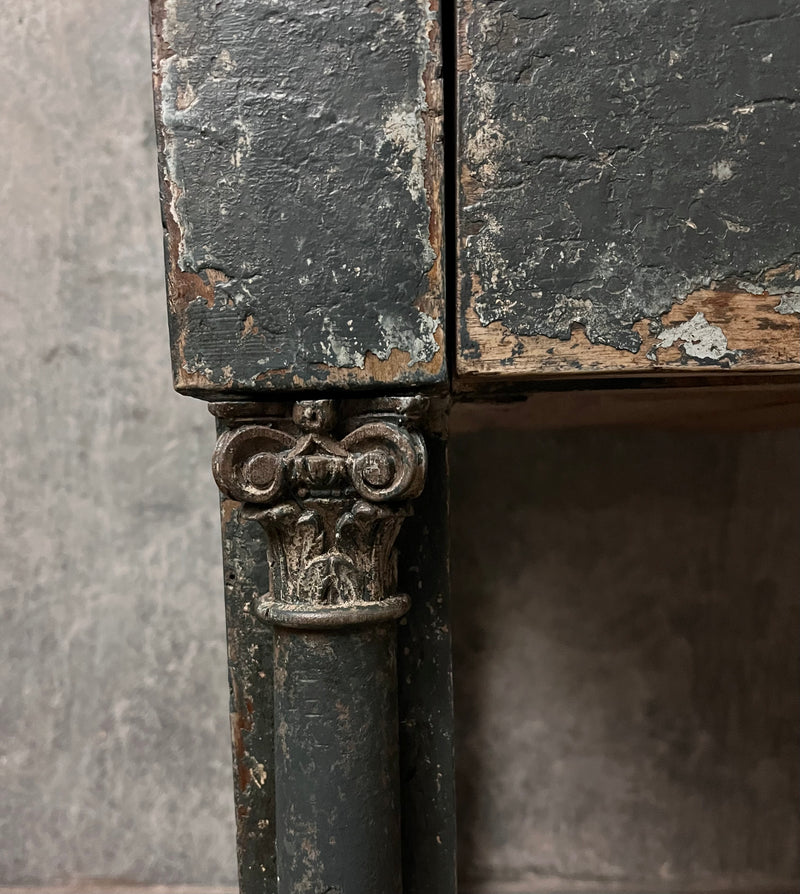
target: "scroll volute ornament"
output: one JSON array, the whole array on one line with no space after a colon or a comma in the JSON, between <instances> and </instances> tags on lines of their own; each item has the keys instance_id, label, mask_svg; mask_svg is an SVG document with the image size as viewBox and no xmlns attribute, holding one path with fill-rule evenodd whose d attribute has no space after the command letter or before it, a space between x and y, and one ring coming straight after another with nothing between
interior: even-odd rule
<instances>
[{"instance_id":1,"label":"scroll volute ornament","mask_svg":"<svg viewBox=\"0 0 800 894\"><path fill-rule=\"evenodd\" d=\"M245 424L223 433L218 440L213 463L214 478L223 493L244 503L244 514L260 523L267 534L271 591L255 601L254 612L261 620L292 627L326 627L378 621L400 617L408 609L409 597L397 594L395 540L404 519L411 513L410 501L421 493L425 481L426 453L422 436L406 427L400 414L364 420L338 439L334 434L337 424L336 406L331 400L298 401L293 408L291 433L266 422Z\"/></svg>"}]
</instances>

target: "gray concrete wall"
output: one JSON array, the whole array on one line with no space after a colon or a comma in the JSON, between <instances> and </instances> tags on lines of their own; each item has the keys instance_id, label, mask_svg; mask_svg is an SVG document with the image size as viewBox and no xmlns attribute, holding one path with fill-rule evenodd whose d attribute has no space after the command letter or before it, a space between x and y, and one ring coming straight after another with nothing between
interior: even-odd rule
<instances>
[{"instance_id":1,"label":"gray concrete wall","mask_svg":"<svg viewBox=\"0 0 800 894\"><path fill-rule=\"evenodd\" d=\"M0 599L0 883L100 876L137 879L222 881L234 878L224 633L216 494L207 463L214 442L213 423L203 406L171 392L153 128L146 0L26 0L0 8L0 103L3 212L0 219L2 331L2 417Z\"/></svg>"},{"instance_id":2,"label":"gray concrete wall","mask_svg":"<svg viewBox=\"0 0 800 894\"><path fill-rule=\"evenodd\" d=\"M235 879L222 598L215 491L208 470L214 429L203 405L174 395L170 385L151 111L146 0L27 0L0 9L0 91L3 276L0 280L3 433L0 496L0 884L44 884L90 877L143 882L229 884ZM506 890L639 878L784 879L798 876L797 680L799 432L706 436L574 432L461 438L453 449L453 511L463 875L473 886L501 877Z\"/></svg>"}]
</instances>

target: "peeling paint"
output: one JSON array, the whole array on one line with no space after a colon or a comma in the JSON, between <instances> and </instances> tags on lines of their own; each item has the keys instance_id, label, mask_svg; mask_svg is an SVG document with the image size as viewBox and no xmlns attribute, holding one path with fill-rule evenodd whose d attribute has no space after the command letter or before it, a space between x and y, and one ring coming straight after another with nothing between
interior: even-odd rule
<instances>
[{"instance_id":1,"label":"peeling paint","mask_svg":"<svg viewBox=\"0 0 800 894\"><path fill-rule=\"evenodd\" d=\"M379 318L380 324L386 340L387 350L395 348L409 353L409 367L421 362L429 362L439 350L439 346L434 336L440 325L439 321L418 310L419 315L417 325L411 331L402 319L391 314L384 314ZM378 353L379 358L385 359L385 355Z\"/></svg>"},{"instance_id":2,"label":"peeling paint","mask_svg":"<svg viewBox=\"0 0 800 894\"><path fill-rule=\"evenodd\" d=\"M254 5L247 0L166 0L153 4L162 194L170 267L168 282L175 377L178 389L201 396L320 387L367 387L379 382L408 385L441 383L447 378L440 334L444 314L441 241L441 66L437 5L419 0L398 0L389 7L344 0L335 16L320 16L314 5L298 0ZM398 369L397 352L407 352L409 361ZM359 59L359 63L342 65L342 58Z\"/></svg>"},{"instance_id":3,"label":"peeling paint","mask_svg":"<svg viewBox=\"0 0 800 894\"><path fill-rule=\"evenodd\" d=\"M408 353L408 368L420 363L430 362L441 349L434 335L440 327L439 321L418 310L419 317L418 324L411 331L403 319L395 318L389 314L380 316L381 346L370 352L363 352L358 350L351 335L352 327L347 324L347 332L343 333L338 332L332 319L326 316L322 324L327 337L319 344L327 360L337 367L346 368L356 367L364 369L367 353L371 353L381 361L386 361L394 350Z\"/></svg>"},{"instance_id":4,"label":"peeling paint","mask_svg":"<svg viewBox=\"0 0 800 894\"><path fill-rule=\"evenodd\" d=\"M776 310L779 314L800 314L800 289L795 289L790 293L783 295L779 304L777 305Z\"/></svg>"},{"instance_id":5,"label":"peeling paint","mask_svg":"<svg viewBox=\"0 0 800 894\"><path fill-rule=\"evenodd\" d=\"M718 326L709 324L702 312L698 312L689 320L679 325L666 328L658 336L658 347L666 348L679 343L686 356L701 360L718 362L726 358L735 359L735 352L729 351L727 339L722 329Z\"/></svg>"},{"instance_id":6,"label":"peeling paint","mask_svg":"<svg viewBox=\"0 0 800 894\"><path fill-rule=\"evenodd\" d=\"M411 158L411 167L401 167L397 156L393 160L393 170L395 175L405 177L411 196L417 201L425 201L425 188L423 172L423 160L426 149L424 129L418 108L405 106L394 108L384 122L383 127L385 139L380 141L379 148L387 141L397 148L401 157L407 153Z\"/></svg>"},{"instance_id":7,"label":"peeling paint","mask_svg":"<svg viewBox=\"0 0 800 894\"><path fill-rule=\"evenodd\" d=\"M734 171L731 163L725 160L721 160L714 163L711 168L711 174L717 179L724 182L731 179L734 175Z\"/></svg>"},{"instance_id":8,"label":"peeling paint","mask_svg":"<svg viewBox=\"0 0 800 894\"><path fill-rule=\"evenodd\" d=\"M673 4L605 0L600 4L459 4L459 132L460 148L458 369L464 375L549 373L698 366L781 366L798 362L794 329L776 321L795 312L799 253L793 185L800 177L800 154L796 150L800 93L789 59L800 36L800 20L782 3L770 29L736 29L747 0L711 4L701 15ZM686 326L680 352L664 348L655 335L673 338L673 326ZM688 301L705 322L680 310ZM742 314L738 319L725 318L725 308Z\"/></svg>"}]
</instances>

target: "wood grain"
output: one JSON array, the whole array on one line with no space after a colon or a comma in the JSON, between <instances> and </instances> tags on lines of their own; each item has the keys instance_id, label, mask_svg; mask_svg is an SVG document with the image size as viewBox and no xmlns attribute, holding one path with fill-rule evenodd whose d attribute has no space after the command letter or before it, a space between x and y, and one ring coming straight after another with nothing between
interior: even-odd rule
<instances>
[{"instance_id":1,"label":"wood grain","mask_svg":"<svg viewBox=\"0 0 800 894\"><path fill-rule=\"evenodd\" d=\"M641 338L641 346L635 353L609 345L590 343L584 326L575 324L568 339L517 335L499 322L483 326L471 306L462 309L468 338L480 348L475 354L458 353L458 388L470 388L476 384L475 380L542 377L555 375L582 376L641 374L722 374L730 371L769 372L797 372L800 368L800 314L779 312L782 296L718 289L698 289L655 320L642 319L631 327Z\"/></svg>"}]
</instances>

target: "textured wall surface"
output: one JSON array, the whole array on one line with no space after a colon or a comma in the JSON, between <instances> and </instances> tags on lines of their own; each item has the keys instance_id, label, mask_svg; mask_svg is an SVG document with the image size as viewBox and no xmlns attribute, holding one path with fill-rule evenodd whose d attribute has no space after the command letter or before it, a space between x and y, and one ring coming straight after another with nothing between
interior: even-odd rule
<instances>
[{"instance_id":1,"label":"textured wall surface","mask_svg":"<svg viewBox=\"0 0 800 894\"><path fill-rule=\"evenodd\" d=\"M0 478L0 885L94 877L165 882L230 883L235 873L220 556L215 491L208 472L214 427L203 406L171 392L144 0L29 0L0 9L0 58L4 275L0 281L3 433ZM702 437L576 433L554 435L469 437L454 444L454 566L459 646L464 878L508 867L517 879L534 867L550 874L634 876L650 870L712 872L746 865L772 875L796 873L797 751L798 433Z\"/></svg>"},{"instance_id":2,"label":"textured wall surface","mask_svg":"<svg viewBox=\"0 0 800 894\"><path fill-rule=\"evenodd\" d=\"M1 287L3 351L0 571L0 883L92 876L162 880L228 880L234 876L233 809L230 788L225 649L216 491L208 469L215 428L203 405L171 392L151 94L146 1L28 0L0 9L0 118L3 128L0 237L5 261Z\"/></svg>"},{"instance_id":3,"label":"textured wall surface","mask_svg":"<svg viewBox=\"0 0 800 894\"><path fill-rule=\"evenodd\" d=\"M461 881L470 891L548 891L557 882L633 885L624 890L699 890L797 890L800 867L798 681L800 594L800 432L723 435L585 432L471 436L453 443L452 459L453 590Z\"/></svg>"}]
</instances>

